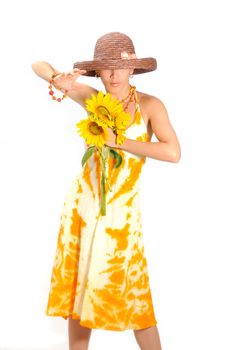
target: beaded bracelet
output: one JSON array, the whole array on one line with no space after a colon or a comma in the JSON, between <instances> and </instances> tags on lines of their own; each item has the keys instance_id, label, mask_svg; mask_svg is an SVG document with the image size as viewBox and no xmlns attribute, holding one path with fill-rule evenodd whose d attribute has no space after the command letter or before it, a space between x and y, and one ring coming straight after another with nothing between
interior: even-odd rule
<instances>
[{"instance_id":1,"label":"beaded bracelet","mask_svg":"<svg viewBox=\"0 0 232 350\"><path fill-rule=\"evenodd\" d=\"M54 84L54 78L61 73L56 73L54 74L53 74L49 82L50 82L50 85L48 87L50 91L49 90L49 95L51 95L52 99L58 101L56 102L61 102L63 99L67 97L67 94L68 90L64 90L64 93L60 87L54 87L58 90L63 92L63 94L62 98L56 98L56 96L54 96L54 90L53 92L52 88Z\"/></svg>"}]
</instances>

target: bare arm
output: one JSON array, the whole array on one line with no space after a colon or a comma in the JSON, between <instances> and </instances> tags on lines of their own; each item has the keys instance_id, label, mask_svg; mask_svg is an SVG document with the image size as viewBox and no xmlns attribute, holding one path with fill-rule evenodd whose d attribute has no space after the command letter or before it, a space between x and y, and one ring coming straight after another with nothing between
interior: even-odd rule
<instances>
[{"instance_id":1,"label":"bare arm","mask_svg":"<svg viewBox=\"0 0 232 350\"><path fill-rule=\"evenodd\" d=\"M80 75L86 71L75 69L68 73L62 73L53 67L46 61L36 61L32 63L32 70L41 78L48 82L49 82L51 78L54 73L61 73L54 80L54 86L59 87L64 90L68 90L67 95L76 102L80 104L85 109L85 99L91 96L91 94L95 94L99 91L90 86L76 81Z\"/></svg>"},{"instance_id":2,"label":"bare arm","mask_svg":"<svg viewBox=\"0 0 232 350\"><path fill-rule=\"evenodd\" d=\"M175 132L170 122L167 111L163 103L159 99L149 96L149 99L145 102L147 106L147 113L151 126L153 132L159 141L160 142L144 142L131 139L126 139L122 145L118 145L114 143L115 135L108 129L111 136L111 140L107 144L107 145L125 150L132 153L143 156L148 157L159 160L177 163L179 161L181 156L181 150L180 145Z\"/></svg>"}]
</instances>

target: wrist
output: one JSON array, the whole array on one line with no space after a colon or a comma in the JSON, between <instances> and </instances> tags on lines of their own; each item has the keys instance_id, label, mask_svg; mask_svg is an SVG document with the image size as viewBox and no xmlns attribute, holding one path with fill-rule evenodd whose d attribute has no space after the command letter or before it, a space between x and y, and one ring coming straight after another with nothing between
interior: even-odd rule
<instances>
[{"instance_id":1,"label":"wrist","mask_svg":"<svg viewBox=\"0 0 232 350\"><path fill-rule=\"evenodd\" d=\"M51 75L49 80L51 81L51 80L55 81L53 80L59 75L63 73L60 72L53 72L52 75Z\"/></svg>"},{"instance_id":2,"label":"wrist","mask_svg":"<svg viewBox=\"0 0 232 350\"><path fill-rule=\"evenodd\" d=\"M49 81L51 85L52 85L58 90L66 94L68 91L68 90L61 88L56 84L56 77L63 74L64 73L58 72L54 73L53 72L52 76L51 76Z\"/></svg>"},{"instance_id":3,"label":"wrist","mask_svg":"<svg viewBox=\"0 0 232 350\"><path fill-rule=\"evenodd\" d=\"M49 83L55 87L56 89L61 90L61 88L57 85L56 81L56 77L57 77L63 73L58 72L54 73L53 71L53 74L51 76L49 80Z\"/></svg>"},{"instance_id":4,"label":"wrist","mask_svg":"<svg viewBox=\"0 0 232 350\"><path fill-rule=\"evenodd\" d=\"M53 73L49 81L50 85L49 86L49 91L50 89L49 94L51 95L52 99L57 101L60 102L65 98L67 97L68 90L63 89L58 86L55 85L55 80L54 82L55 77L63 73L61 73L56 72L58 73ZM58 90L62 92L63 94L63 96L58 98L55 97L54 92L52 89L53 86Z\"/></svg>"}]
</instances>

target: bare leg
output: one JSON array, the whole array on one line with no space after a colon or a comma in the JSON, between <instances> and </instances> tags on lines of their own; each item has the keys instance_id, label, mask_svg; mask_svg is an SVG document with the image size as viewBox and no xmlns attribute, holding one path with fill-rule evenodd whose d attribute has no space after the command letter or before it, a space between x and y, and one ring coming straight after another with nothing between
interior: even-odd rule
<instances>
[{"instance_id":1,"label":"bare leg","mask_svg":"<svg viewBox=\"0 0 232 350\"><path fill-rule=\"evenodd\" d=\"M70 317L72 316L69 316L68 323L69 344L69 350L88 350L88 346L92 330L90 328L84 327L80 325L79 320L75 320Z\"/></svg>"},{"instance_id":2,"label":"bare leg","mask_svg":"<svg viewBox=\"0 0 232 350\"><path fill-rule=\"evenodd\" d=\"M154 326L142 329L136 330L134 330L134 334L137 342L141 350L162 350L161 347L160 339L158 329L156 325Z\"/></svg>"}]
</instances>

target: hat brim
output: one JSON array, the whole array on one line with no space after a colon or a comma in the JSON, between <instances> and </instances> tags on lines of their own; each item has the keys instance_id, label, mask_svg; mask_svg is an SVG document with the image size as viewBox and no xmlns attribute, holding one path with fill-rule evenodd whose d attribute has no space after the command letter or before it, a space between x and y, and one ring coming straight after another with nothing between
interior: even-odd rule
<instances>
[{"instance_id":1,"label":"hat brim","mask_svg":"<svg viewBox=\"0 0 232 350\"><path fill-rule=\"evenodd\" d=\"M87 72L82 75L89 76L95 76L96 74L96 70L107 69L134 69L133 75L134 74L140 74L149 72L154 71L157 67L157 62L155 58L148 57L150 58L132 59L122 59L114 60L116 59L106 60L95 60L89 61L77 62L73 64L73 68L76 68L84 70Z\"/></svg>"}]
</instances>

